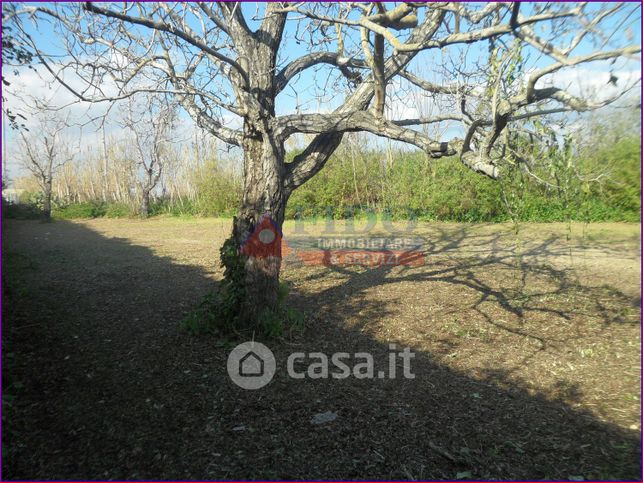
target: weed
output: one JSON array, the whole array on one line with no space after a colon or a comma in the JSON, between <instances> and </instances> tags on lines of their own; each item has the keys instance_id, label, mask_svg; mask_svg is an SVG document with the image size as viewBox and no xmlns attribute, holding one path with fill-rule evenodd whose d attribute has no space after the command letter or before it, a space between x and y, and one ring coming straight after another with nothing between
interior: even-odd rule
<instances>
[{"instance_id":1,"label":"weed","mask_svg":"<svg viewBox=\"0 0 643 483\"><path fill-rule=\"evenodd\" d=\"M280 282L277 297L278 304L275 311L266 309L260 313L256 321L242 321L239 317L242 301L245 294L245 265L246 257L239 253L234 238L230 237L224 243L220 251L221 265L224 269L224 277L218 292L208 295L182 322L182 326L193 335L200 335L216 333L223 335L237 335L241 332L252 330L254 334L272 338L281 336L287 328L289 332L303 325L303 316L296 310L284 307L284 302L290 290L286 282Z\"/></svg>"}]
</instances>

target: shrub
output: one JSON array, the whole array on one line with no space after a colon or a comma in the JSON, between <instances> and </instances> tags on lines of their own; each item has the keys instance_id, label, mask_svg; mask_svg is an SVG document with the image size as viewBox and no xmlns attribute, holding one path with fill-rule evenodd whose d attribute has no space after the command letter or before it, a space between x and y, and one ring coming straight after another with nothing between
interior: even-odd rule
<instances>
[{"instance_id":1,"label":"shrub","mask_svg":"<svg viewBox=\"0 0 643 483\"><path fill-rule=\"evenodd\" d=\"M284 303L289 291L288 285L284 282L280 282L277 296L278 302L276 311L263 310L259 315L255 325L251 327L244 327L239 317L241 305L245 291L245 275L244 268L246 257L238 253L234 240L231 236L224 243L220 250L221 265L224 269L224 278L217 293L208 294L195 309L183 319L181 324L183 328L193 335L217 334L224 336L237 336L251 329L253 334L272 338L281 336L286 329L293 330L303 324L303 316L297 310L285 308Z\"/></svg>"},{"instance_id":2,"label":"shrub","mask_svg":"<svg viewBox=\"0 0 643 483\"><path fill-rule=\"evenodd\" d=\"M122 203L110 203L106 205L105 210L104 216L111 218L122 218L130 216L131 214L130 208L126 204Z\"/></svg>"},{"instance_id":3,"label":"shrub","mask_svg":"<svg viewBox=\"0 0 643 483\"><path fill-rule=\"evenodd\" d=\"M42 212L35 204L21 203L12 204L6 203L3 198L2 204L3 218L27 220L28 219L38 219L42 217Z\"/></svg>"},{"instance_id":4,"label":"shrub","mask_svg":"<svg viewBox=\"0 0 643 483\"><path fill-rule=\"evenodd\" d=\"M293 193L286 209L286 218L326 217L327 207L331 207L333 218L346 217L351 211L359 215L365 209L388 215L395 221L413 216L423 221L495 222L512 220L539 222L562 221L640 221L640 140L636 138L622 138L604 149L590 149L570 156L569 152L551 153L559 188L540 184L519 169L507 170L499 181L489 179L468 169L455 158L428 159L421 152L398 152L391 161L384 161L384 153L375 151L362 152L349 159L353 154L339 151L329 160L323 170ZM609 171L599 182L586 182L583 178L592 178L585 173L599 173ZM546 178L551 178L551 173L538 173Z\"/></svg>"},{"instance_id":5,"label":"shrub","mask_svg":"<svg viewBox=\"0 0 643 483\"><path fill-rule=\"evenodd\" d=\"M61 208L54 208L54 217L61 219L72 219L93 218L105 216L106 212L106 207L105 203L99 202L83 202L81 203L73 203Z\"/></svg>"},{"instance_id":6,"label":"shrub","mask_svg":"<svg viewBox=\"0 0 643 483\"><path fill-rule=\"evenodd\" d=\"M215 160L210 160L200 170L197 174L197 197L193 207L194 214L199 214L203 216L231 216L236 213L241 195L241 178L229 169L225 169Z\"/></svg>"}]
</instances>

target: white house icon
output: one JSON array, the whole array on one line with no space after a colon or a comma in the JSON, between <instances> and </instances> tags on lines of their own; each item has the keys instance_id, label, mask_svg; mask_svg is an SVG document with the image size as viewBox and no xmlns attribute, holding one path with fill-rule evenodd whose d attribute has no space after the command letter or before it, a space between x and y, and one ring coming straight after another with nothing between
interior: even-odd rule
<instances>
[{"instance_id":1,"label":"white house icon","mask_svg":"<svg viewBox=\"0 0 643 483\"><path fill-rule=\"evenodd\" d=\"M239 375L243 377L260 377L264 375L264 362L262 358L258 356L255 352L251 351L244 356L239 360Z\"/></svg>"},{"instance_id":2,"label":"white house icon","mask_svg":"<svg viewBox=\"0 0 643 483\"><path fill-rule=\"evenodd\" d=\"M244 389L255 390L263 387L270 383L276 371L276 361L274 355L270 349L260 342L253 341L249 341L240 344L231 351L228 357L227 364L227 371L232 381L238 386Z\"/></svg>"}]
</instances>

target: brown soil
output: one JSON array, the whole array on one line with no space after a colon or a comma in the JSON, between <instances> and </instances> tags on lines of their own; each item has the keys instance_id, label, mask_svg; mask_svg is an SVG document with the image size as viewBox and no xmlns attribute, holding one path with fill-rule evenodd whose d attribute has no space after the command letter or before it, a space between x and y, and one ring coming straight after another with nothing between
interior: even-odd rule
<instances>
[{"instance_id":1,"label":"brown soil","mask_svg":"<svg viewBox=\"0 0 643 483\"><path fill-rule=\"evenodd\" d=\"M275 379L263 389L248 392L232 384L226 373L227 355L234 344L212 337L193 337L181 330L180 321L221 278L217 254L231 224L223 220L154 219L40 223L28 221L6 221L3 233L3 479L640 479L640 226L623 224L571 225L510 225L427 224L418 226L411 235L423 238L426 265L405 267L314 267L294 260L284 264L283 277L292 288L288 303L306 312L304 328L267 343L279 362ZM284 364L290 352L369 352L386 368L390 343L411 347L416 355L411 366L416 379L290 380ZM338 414L334 421L316 425L310 419L329 410ZM324 226L307 227L309 235L320 235ZM284 232L286 240L297 236L289 223Z\"/></svg>"}]
</instances>

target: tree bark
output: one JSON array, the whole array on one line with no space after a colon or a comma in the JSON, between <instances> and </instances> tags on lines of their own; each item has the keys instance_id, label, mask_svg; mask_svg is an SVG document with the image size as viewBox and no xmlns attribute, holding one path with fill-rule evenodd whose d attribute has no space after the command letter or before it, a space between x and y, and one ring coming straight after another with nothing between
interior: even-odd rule
<instances>
[{"instance_id":1,"label":"tree bark","mask_svg":"<svg viewBox=\"0 0 643 483\"><path fill-rule=\"evenodd\" d=\"M52 181L51 177L44 180L44 189L43 212L43 216L46 222L51 220L51 211L52 189Z\"/></svg>"},{"instance_id":2,"label":"tree bark","mask_svg":"<svg viewBox=\"0 0 643 483\"><path fill-rule=\"evenodd\" d=\"M244 152L244 189L238 215L234 220L233 236L240 254L245 243L253 234L261 217L268 215L281 233L287 199L283 184L285 151L283 144L274 138L269 132L256 130L246 122L243 144ZM269 311L276 313L278 309L279 276L281 265L281 256L257 256L250 253L244 256L244 292L239 311L239 317L243 324L254 324L263 311Z\"/></svg>"},{"instance_id":3,"label":"tree bark","mask_svg":"<svg viewBox=\"0 0 643 483\"><path fill-rule=\"evenodd\" d=\"M258 29L252 32L244 21L240 8L232 8L232 4L220 4L229 13L229 31L240 53L239 63L234 66L232 80L243 112L244 124L239 143L244 153L243 194L238 214L234 221L232 239L242 262L242 273L235 277L226 276L225 284L229 288L233 279L238 278L242 280L243 295L238 305L238 317L240 325L255 328L263 311L275 313L279 310L278 302L279 276L281 265L281 249L270 255L258 254L244 250L244 246L257 228L262 216L268 216L279 233L279 243L288 194L285 188L285 156L284 139L276 133L275 99L278 92L274 73L276 68L278 50L284 29L287 14L276 12L276 4L267 3L265 17Z\"/></svg>"},{"instance_id":4,"label":"tree bark","mask_svg":"<svg viewBox=\"0 0 643 483\"><path fill-rule=\"evenodd\" d=\"M140 216L143 218L147 218L149 215L150 195L150 191L148 190L143 190L142 193L142 199L140 212Z\"/></svg>"}]
</instances>

